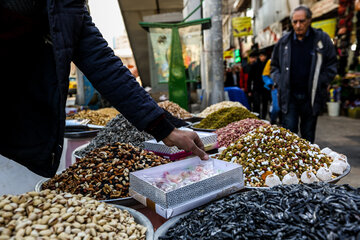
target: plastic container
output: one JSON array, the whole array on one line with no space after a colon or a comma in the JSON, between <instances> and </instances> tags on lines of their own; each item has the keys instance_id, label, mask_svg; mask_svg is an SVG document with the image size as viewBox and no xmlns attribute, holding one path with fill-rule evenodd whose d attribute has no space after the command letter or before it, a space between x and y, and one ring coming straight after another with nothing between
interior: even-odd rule
<instances>
[{"instance_id":1,"label":"plastic container","mask_svg":"<svg viewBox=\"0 0 360 240\"><path fill-rule=\"evenodd\" d=\"M327 102L328 112L329 116L335 117L339 116L340 108L340 102Z\"/></svg>"}]
</instances>

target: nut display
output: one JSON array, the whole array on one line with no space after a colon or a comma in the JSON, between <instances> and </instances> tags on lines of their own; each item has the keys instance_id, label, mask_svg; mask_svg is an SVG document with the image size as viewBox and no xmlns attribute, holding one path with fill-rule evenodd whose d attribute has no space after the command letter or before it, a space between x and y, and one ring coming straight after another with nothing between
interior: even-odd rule
<instances>
[{"instance_id":1,"label":"nut display","mask_svg":"<svg viewBox=\"0 0 360 240\"><path fill-rule=\"evenodd\" d=\"M78 113L75 114L67 117L66 119L86 119L90 120L89 124L99 125L104 126L119 113L115 108L102 108L104 109L94 110L83 110Z\"/></svg>"},{"instance_id":2,"label":"nut display","mask_svg":"<svg viewBox=\"0 0 360 240\"><path fill-rule=\"evenodd\" d=\"M202 117L205 118L212 113L213 113L219 110L224 108L235 107L241 107L245 108L240 102L224 101L223 102L217 103L210 106L206 108L199 114L198 113L198 117Z\"/></svg>"},{"instance_id":3,"label":"nut display","mask_svg":"<svg viewBox=\"0 0 360 240\"><path fill-rule=\"evenodd\" d=\"M40 192L30 192L20 195L5 195L0 197L0 239L27 239L31 240L40 239L58 239L62 240L73 239L75 240L80 239L86 240L91 239L95 240L106 239L145 239L147 228L137 223L128 211L112 207L106 203L102 203L93 199L79 195L73 195L68 193L58 194L55 191L45 190Z\"/></svg>"},{"instance_id":4,"label":"nut display","mask_svg":"<svg viewBox=\"0 0 360 240\"><path fill-rule=\"evenodd\" d=\"M96 137L91 140L89 144L83 149L74 153L78 156L83 157L94 149L102 147L108 144L113 144L118 142L125 143L129 143L136 147L144 148L143 142L154 138L151 135L143 131L141 132L128 121L123 115L119 113L116 117L111 120L104 128L99 131Z\"/></svg>"},{"instance_id":5,"label":"nut display","mask_svg":"<svg viewBox=\"0 0 360 240\"><path fill-rule=\"evenodd\" d=\"M224 127L233 122L234 122L249 118L253 118L258 119L255 115L245 108L241 107L232 107L228 108L223 108L209 115L198 124L197 124L193 126L197 128L208 129L218 129Z\"/></svg>"},{"instance_id":6,"label":"nut display","mask_svg":"<svg viewBox=\"0 0 360 240\"><path fill-rule=\"evenodd\" d=\"M217 134L218 146L221 147L226 147L235 142L243 135L258 127L266 124L265 122L261 120L248 118L249 119L246 119L228 124L227 126L219 129L214 132Z\"/></svg>"},{"instance_id":7,"label":"nut display","mask_svg":"<svg viewBox=\"0 0 360 240\"><path fill-rule=\"evenodd\" d=\"M321 153L318 147L299 137L295 134L283 128L278 127L274 125L265 125L259 127L240 137L237 142L232 144L217 157L221 160L232 161L243 166L245 185L253 187L261 187L266 186L265 181L267 177L273 178L272 182L276 181L271 175L277 175L282 181L284 176L292 172L302 181L306 178L305 182L309 183L315 181L312 177L311 173L316 174L321 167L329 167L332 161L326 154ZM303 178L302 173L309 171ZM335 178L334 174L331 178Z\"/></svg>"},{"instance_id":8,"label":"nut display","mask_svg":"<svg viewBox=\"0 0 360 240\"><path fill-rule=\"evenodd\" d=\"M204 240L221 239L238 239L285 240L312 239L358 239L360 235L360 219L359 215L360 203L360 188L355 189L346 184L340 186L322 183L315 184L283 185L266 190L256 190L235 194L198 208L172 225L160 239L185 240L200 239Z\"/></svg>"},{"instance_id":9,"label":"nut display","mask_svg":"<svg viewBox=\"0 0 360 240\"><path fill-rule=\"evenodd\" d=\"M81 194L99 200L111 199L128 197L129 189L129 173L135 171L156 166L170 162L171 161L165 159L150 152L134 147L130 144L114 143L94 150L62 172L43 184L42 189L49 189L54 190L59 193L66 192L76 194Z\"/></svg>"},{"instance_id":10,"label":"nut display","mask_svg":"<svg viewBox=\"0 0 360 240\"><path fill-rule=\"evenodd\" d=\"M182 108L177 104L173 102L166 100L168 101L159 102L158 105L162 108L166 110L172 114L174 116L178 118L183 119L192 117L192 116L189 112Z\"/></svg>"}]
</instances>

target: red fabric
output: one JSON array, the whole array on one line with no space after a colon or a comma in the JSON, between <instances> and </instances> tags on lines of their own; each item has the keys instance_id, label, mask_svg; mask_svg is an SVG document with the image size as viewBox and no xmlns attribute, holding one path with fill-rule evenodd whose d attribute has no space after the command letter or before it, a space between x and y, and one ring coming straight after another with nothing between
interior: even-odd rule
<instances>
[{"instance_id":1,"label":"red fabric","mask_svg":"<svg viewBox=\"0 0 360 240\"><path fill-rule=\"evenodd\" d=\"M245 92L248 92L248 74L246 73L244 73L243 68L240 69L240 73L239 76L240 74L239 86L242 90L243 88Z\"/></svg>"}]
</instances>

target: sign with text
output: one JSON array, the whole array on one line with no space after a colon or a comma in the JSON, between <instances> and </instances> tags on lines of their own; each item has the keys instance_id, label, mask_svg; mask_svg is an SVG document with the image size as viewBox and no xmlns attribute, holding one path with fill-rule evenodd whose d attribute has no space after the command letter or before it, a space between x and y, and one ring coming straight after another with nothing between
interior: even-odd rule
<instances>
[{"instance_id":1,"label":"sign with text","mask_svg":"<svg viewBox=\"0 0 360 240\"><path fill-rule=\"evenodd\" d=\"M240 37L244 36L253 35L252 23L251 22L251 17L233 17L232 20L233 36L236 37Z\"/></svg>"}]
</instances>

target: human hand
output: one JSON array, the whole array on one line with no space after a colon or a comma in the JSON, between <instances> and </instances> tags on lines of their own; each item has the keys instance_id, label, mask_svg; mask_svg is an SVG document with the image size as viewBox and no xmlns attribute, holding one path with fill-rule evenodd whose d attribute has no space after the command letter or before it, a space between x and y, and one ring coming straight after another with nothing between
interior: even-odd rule
<instances>
[{"instance_id":1,"label":"human hand","mask_svg":"<svg viewBox=\"0 0 360 240\"><path fill-rule=\"evenodd\" d=\"M178 129L174 129L166 138L162 140L167 146L172 147L170 146L175 146L186 151L187 151L191 152L197 156L198 156L203 160L208 160L209 156L205 153L204 148L204 146L199 137L195 132L191 131L183 131Z\"/></svg>"}]
</instances>

